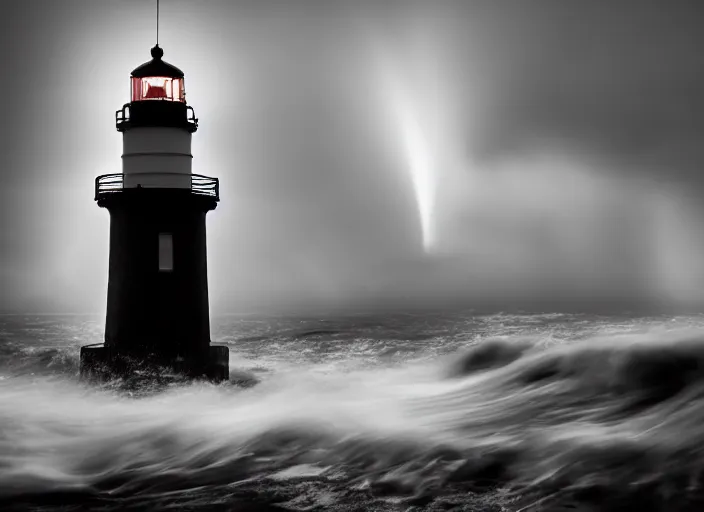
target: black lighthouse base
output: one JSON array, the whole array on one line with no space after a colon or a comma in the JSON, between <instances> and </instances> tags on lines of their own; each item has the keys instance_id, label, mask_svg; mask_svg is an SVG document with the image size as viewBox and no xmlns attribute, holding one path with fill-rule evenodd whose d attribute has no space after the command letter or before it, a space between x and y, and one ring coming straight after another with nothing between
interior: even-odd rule
<instances>
[{"instance_id":1,"label":"black lighthouse base","mask_svg":"<svg viewBox=\"0 0 704 512\"><path fill-rule=\"evenodd\" d=\"M206 238L206 214L217 206L218 195L203 194L190 188L159 188L143 187L109 191L98 188L96 195L99 206L107 208L110 214L110 253L104 346L85 346L81 350L81 378L91 381L102 381L120 378L133 382L152 379L163 382L189 378L222 381L228 379L228 347L211 345L208 292Z\"/></svg>"},{"instance_id":2,"label":"black lighthouse base","mask_svg":"<svg viewBox=\"0 0 704 512\"><path fill-rule=\"evenodd\" d=\"M183 377L195 379L202 379L217 383L228 380L229 376L229 351L227 346L209 346L206 357L166 357L162 354L151 352L118 352L110 347L100 344L80 347L80 376L81 380L93 383L107 382L119 378L128 378L135 375L159 378L173 374Z\"/></svg>"}]
</instances>

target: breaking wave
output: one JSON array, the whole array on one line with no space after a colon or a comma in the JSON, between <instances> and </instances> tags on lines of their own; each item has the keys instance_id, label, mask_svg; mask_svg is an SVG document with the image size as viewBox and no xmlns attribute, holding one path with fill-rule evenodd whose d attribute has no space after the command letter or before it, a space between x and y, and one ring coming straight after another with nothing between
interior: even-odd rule
<instances>
[{"instance_id":1,"label":"breaking wave","mask_svg":"<svg viewBox=\"0 0 704 512\"><path fill-rule=\"evenodd\" d=\"M699 510L704 506L704 336L700 333L662 333L602 336L568 344L544 344L541 339L510 336L488 339L449 356L397 366L320 373L307 366L272 373L255 386L181 384L135 398L115 387L89 388L75 382L75 361L62 352L40 351L33 363L45 369L40 378L27 373L29 356L15 364L22 372L8 371L9 347L3 354L4 377L0 382L0 504L3 509L74 504L112 510L181 506L246 510L246 502L260 511L272 506L291 509L388 510L413 504L439 510L470 503L482 510Z\"/></svg>"}]
</instances>

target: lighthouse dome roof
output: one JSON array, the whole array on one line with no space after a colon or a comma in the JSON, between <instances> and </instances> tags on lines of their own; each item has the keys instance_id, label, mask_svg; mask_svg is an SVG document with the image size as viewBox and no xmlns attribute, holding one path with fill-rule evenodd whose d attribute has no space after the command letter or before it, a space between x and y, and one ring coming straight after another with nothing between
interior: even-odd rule
<instances>
[{"instance_id":1,"label":"lighthouse dome roof","mask_svg":"<svg viewBox=\"0 0 704 512\"><path fill-rule=\"evenodd\" d=\"M183 78L184 74L180 69L162 60L163 53L163 49L156 45L151 50L152 60L149 61L139 66L132 71L131 76L136 78L151 77L158 77Z\"/></svg>"}]
</instances>

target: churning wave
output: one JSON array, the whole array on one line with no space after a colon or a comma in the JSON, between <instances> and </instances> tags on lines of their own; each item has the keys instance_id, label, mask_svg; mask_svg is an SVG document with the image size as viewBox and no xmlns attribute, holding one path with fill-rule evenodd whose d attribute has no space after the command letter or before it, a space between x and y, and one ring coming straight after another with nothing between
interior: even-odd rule
<instances>
[{"instance_id":1,"label":"churning wave","mask_svg":"<svg viewBox=\"0 0 704 512\"><path fill-rule=\"evenodd\" d=\"M456 354L387 368L366 368L322 373L303 366L274 373L254 386L182 384L135 397L115 387L89 388L74 381L75 361L65 352L40 351L33 360L27 353L11 368L4 356L0 400L0 508L59 508L74 505L111 510L185 507L189 509L262 510L272 506L294 510L395 510L414 505L431 510L658 510L704 510L704 333L662 331L652 334L602 336L568 344L544 344L541 339L509 336L484 340Z\"/></svg>"}]
</instances>

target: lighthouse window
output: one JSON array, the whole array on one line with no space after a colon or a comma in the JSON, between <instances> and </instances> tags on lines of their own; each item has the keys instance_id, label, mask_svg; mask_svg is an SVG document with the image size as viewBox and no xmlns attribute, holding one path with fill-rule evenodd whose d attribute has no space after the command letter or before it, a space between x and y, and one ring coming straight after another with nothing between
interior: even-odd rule
<instances>
[{"instance_id":1,"label":"lighthouse window","mask_svg":"<svg viewBox=\"0 0 704 512\"><path fill-rule=\"evenodd\" d=\"M160 77L132 77L132 101L157 100L163 100L184 102L185 98L182 78Z\"/></svg>"},{"instance_id":2,"label":"lighthouse window","mask_svg":"<svg viewBox=\"0 0 704 512\"><path fill-rule=\"evenodd\" d=\"M159 233L159 271L164 272L169 272L173 271L173 241L171 233Z\"/></svg>"},{"instance_id":3,"label":"lighthouse window","mask_svg":"<svg viewBox=\"0 0 704 512\"><path fill-rule=\"evenodd\" d=\"M174 100L179 101L183 101L183 96L181 93L181 79L177 79L172 81L172 88L173 96Z\"/></svg>"}]
</instances>

